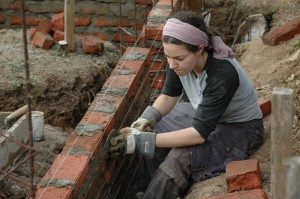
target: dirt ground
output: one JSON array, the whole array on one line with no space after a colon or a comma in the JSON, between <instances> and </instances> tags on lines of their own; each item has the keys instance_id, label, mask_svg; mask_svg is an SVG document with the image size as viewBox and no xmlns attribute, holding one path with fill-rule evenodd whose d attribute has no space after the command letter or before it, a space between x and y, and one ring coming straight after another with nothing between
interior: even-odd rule
<instances>
[{"instance_id":1,"label":"dirt ground","mask_svg":"<svg viewBox=\"0 0 300 199\"><path fill-rule=\"evenodd\" d=\"M115 66L120 56L119 52L112 44L107 42L103 55L66 54L56 46L48 51L37 48L29 47L29 53L32 91L31 95L33 109L45 112L45 141L33 143L38 150L36 158L35 169L36 173L35 182L39 181L45 174L57 154L59 154L69 134L80 120L94 95L99 92L106 79L110 75L112 67ZM251 78L260 98L271 99L272 92L275 87L285 87L294 89L295 101L295 115L293 123L294 142L293 149L295 156L300 154L300 121L300 100L299 96L300 88L300 48L292 46L300 40L300 34L286 42L276 46L265 46L260 39L236 45L236 56ZM25 104L26 95L25 91L24 74L24 59L22 35L21 30L0 30L0 102L0 111L13 111ZM271 119L269 115L264 118L265 126L265 144L252 156L259 160L264 190L270 195L270 149ZM193 185L185 199L196 199L206 196L211 196L226 192L225 174L218 176ZM7 178L0 182L0 198L25 198L27 191L23 186L13 180ZM300 12L300 4L295 1L286 4L274 14L273 26L280 25ZM24 165L13 174L25 180L29 179L29 172L28 165Z\"/></svg>"},{"instance_id":2,"label":"dirt ground","mask_svg":"<svg viewBox=\"0 0 300 199\"><path fill-rule=\"evenodd\" d=\"M46 123L63 128L63 129L76 126L79 119L81 119L93 97L101 90L102 86L111 73L111 69L115 66L121 55L118 49L109 42L105 42L105 51L100 55L89 55L78 52L76 53L65 53L57 43L49 51L33 47L29 45L28 49L31 90L31 98L33 110L43 111L46 116ZM25 71L24 67L25 63L23 42L22 35L22 30L18 29L17 30L3 29L0 32L0 39L1 43L0 50L0 61L1 79L0 98L1 102L0 107L0 111L10 111L15 110L26 103Z\"/></svg>"}]
</instances>

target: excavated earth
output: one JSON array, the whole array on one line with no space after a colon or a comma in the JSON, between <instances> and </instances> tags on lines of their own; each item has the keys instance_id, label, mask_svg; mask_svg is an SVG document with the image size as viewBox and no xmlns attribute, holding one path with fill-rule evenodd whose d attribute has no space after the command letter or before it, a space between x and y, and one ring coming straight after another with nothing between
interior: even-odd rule
<instances>
[{"instance_id":1,"label":"excavated earth","mask_svg":"<svg viewBox=\"0 0 300 199\"><path fill-rule=\"evenodd\" d=\"M120 51L110 42L105 42L105 47L102 55L91 55L80 53L67 53L60 48L57 44L48 51L30 46L28 48L30 79L30 95L32 110L40 111L44 112L45 126L44 130L45 140L38 142L34 142L34 147L36 151L34 166L35 173L34 184L37 184L46 173L55 158L61 151L65 144L66 140L74 129L85 113L95 96L101 89L107 78L110 76L112 69L117 63L121 55ZM24 50L22 36L22 30L1 29L0 32L0 69L1 73L0 84L0 111L13 111L21 107L27 103L27 98L25 78L25 67ZM12 179L7 177L2 180L0 176L0 198L25 198L29 191L28 187L21 184ZM30 162L28 161L13 173L14 176L30 184ZM18 162L28 156L25 154Z\"/></svg>"}]
</instances>

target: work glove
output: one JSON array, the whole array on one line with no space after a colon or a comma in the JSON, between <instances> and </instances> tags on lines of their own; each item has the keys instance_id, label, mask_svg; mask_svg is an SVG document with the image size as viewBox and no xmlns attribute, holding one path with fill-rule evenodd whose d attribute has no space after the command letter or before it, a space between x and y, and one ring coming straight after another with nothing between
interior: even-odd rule
<instances>
[{"instance_id":1,"label":"work glove","mask_svg":"<svg viewBox=\"0 0 300 199\"><path fill-rule=\"evenodd\" d=\"M155 152L156 134L152 132L142 132L137 129L128 127L119 130L119 135L110 139L110 142L109 155L111 158L124 155L127 154L133 154L136 150L139 152L147 158L152 159L153 157Z\"/></svg>"},{"instance_id":2,"label":"work glove","mask_svg":"<svg viewBox=\"0 0 300 199\"><path fill-rule=\"evenodd\" d=\"M152 132L154 131L154 127L156 123L160 121L162 117L160 112L155 108L152 106L148 106L142 114L136 121L132 123L131 128L135 128L141 131L148 132Z\"/></svg>"}]
</instances>

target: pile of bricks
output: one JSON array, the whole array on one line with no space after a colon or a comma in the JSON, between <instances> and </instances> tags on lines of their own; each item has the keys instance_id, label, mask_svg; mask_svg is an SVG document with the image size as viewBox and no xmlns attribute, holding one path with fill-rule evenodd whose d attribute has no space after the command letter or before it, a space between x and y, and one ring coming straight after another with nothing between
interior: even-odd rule
<instances>
[{"instance_id":1,"label":"pile of bricks","mask_svg":"<svg viewBox=\"0 0 300 199\"><path fill-rule=\"evenodd\" d=\"M268 199L267 195L262 188L261 178L260 173L258 161L255 159L248 159L250 160L234 161L231 162L226 165L226 179L227 189L228 193L220 195L210 197L206 197L202 199Z\"/></svg>"},{"instance_id":2,"label":"pile of bricks","mask_svg":"<svg viewBox=\"0 0 300 199\"><path fill-rule=\"evenodd\" d=\"M52 16L51 19L45 18L40 20L37 27L29 30L30 37L29 37L31 45L48 50L53 44L58 42L64 40L64 13L60 13ZM85 53L100 54L104 48L104 44L101 36L98 37L89 35L85 36L83 35L79 35L81 44L82 50ZM89 18L80 20L75 18L75 25L86 25L90 23Z\"/></svg>"}]
</instances>

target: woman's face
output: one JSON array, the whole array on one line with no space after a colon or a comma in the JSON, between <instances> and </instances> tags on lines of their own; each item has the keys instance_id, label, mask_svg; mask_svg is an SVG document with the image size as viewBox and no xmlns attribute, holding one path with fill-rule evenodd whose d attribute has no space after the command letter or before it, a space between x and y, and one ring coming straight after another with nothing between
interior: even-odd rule
<instances>
[{"instance_id":1,"label":"woman's face","mask_svg":"<svg viewBox=\"0 0 300 199\"><path fill-rule=\"evenodd\" d=\"M170 68L174 70L174 71L177 75L181 76L185 75L189 73L197 66L200 55L202 51L203 50L200 50L195 53L188 51L184 45L178 45L166 43L163 43L164 51L165 54Z\"/></svg>"}]
</instances>

